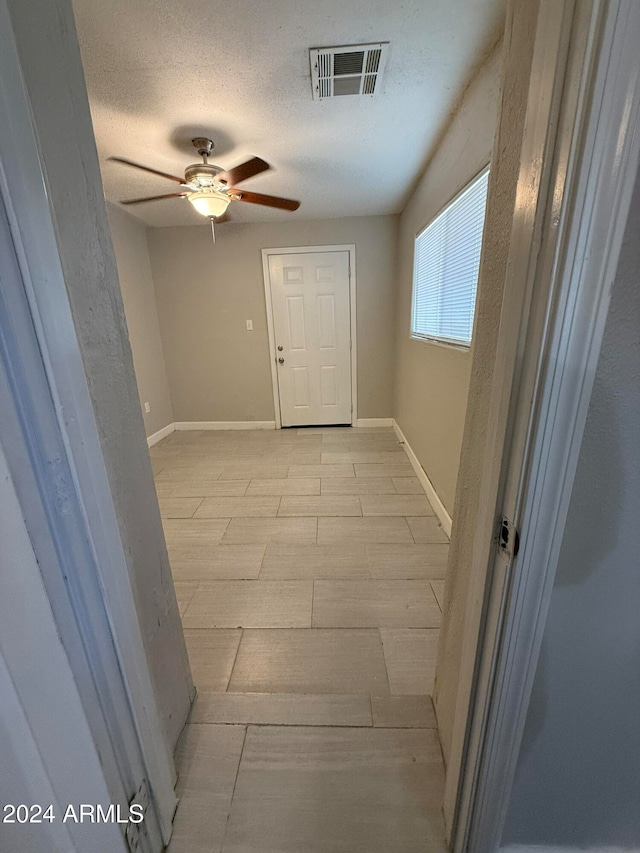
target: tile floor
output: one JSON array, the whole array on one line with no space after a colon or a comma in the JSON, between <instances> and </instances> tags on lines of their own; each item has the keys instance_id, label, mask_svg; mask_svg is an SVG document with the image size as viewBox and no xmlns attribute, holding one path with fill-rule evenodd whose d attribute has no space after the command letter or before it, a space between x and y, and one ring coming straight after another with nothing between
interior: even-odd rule
<instances>
[{"instance_id":1,"label":"tile floor","mask_svg":"<svg viewBox=\"0 0 640 853\"><path fill-rule=\"evenodd\" d=\"M442 816L443 768L431 698L449 544L392 429L321 428L274 431L175 432L151 450L157 490L194 679L200 693L177 749L180 803L169 853L421 853L445 850Z\"/></svg>"}]
</instances>

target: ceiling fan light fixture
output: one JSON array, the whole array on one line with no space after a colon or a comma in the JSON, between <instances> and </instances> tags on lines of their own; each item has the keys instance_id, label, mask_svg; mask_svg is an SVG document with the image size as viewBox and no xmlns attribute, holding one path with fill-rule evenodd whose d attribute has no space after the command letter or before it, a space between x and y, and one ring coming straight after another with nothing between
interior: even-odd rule
<instances>
[{"instance_id":1,"label":"ceiling fan light fixture","mask_svg":"<svg viewBox=\"0 0 640 853\"><path fill-rule=\"evenodd\" d=\"M231 200L227 195L209 190L193 192L187 195L188 200L199 214L206 217L220 217L225 213Z\"/></svg>"}]
</instances>

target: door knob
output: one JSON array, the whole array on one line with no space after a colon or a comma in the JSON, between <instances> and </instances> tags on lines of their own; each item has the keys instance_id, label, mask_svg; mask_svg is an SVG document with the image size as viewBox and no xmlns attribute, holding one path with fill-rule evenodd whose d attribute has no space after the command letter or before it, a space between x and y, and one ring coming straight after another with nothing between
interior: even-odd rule
<instances>
[{"instance_id":1,"label":"door knob","mask_svg":"<svg viewBox=\"0 0 640 853\"><path fill-rule=\"evenodd\" d=\"M285 360L283 357L279 357L278 360L279 363L282 364L286 361Z\"/></svg>"},{"instance_id":2,"label":"door knob","mask_svg":"<svg viewBox=\"0 0 640 853\"><path fill-rule=\"evenodd\" d=\"M278 351L282 352L283 350L283 346L280 345L277 347Z\"/></svg>"}]
</instances>

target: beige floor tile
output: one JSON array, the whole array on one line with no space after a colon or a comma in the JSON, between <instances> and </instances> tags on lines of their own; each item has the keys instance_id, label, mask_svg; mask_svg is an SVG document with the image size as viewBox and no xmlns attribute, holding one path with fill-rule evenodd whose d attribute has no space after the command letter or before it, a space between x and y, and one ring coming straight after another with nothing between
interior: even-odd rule
<instances>
[{"instance_id":1,"label":"beige floor tile","mask_svg":"<svg viewBox=\"0 0 640 853\"><path fill-rule=\"evenodd\" d=\"M393 696L371 697L373 717L373 723L374 727L391 728L424 728L437 729L437 724L431 696L424 695L418 696Z\"/></svg>"},{"instance_id":2,"label":"beige floor tile","mask_svg":"<svg viewBox=\"0 0 640 853\"><path fill-rule=\"evenodd\" d=\"M303 630L245 630L228 689L234 692L337 693L386 695L389 691L379 630L335 630L307 629Z\"/></svg>"},{"instance_id":3,"label":"beige floor tile","mask_svg":"<svg viewBox=\"0 0 640 853\"><path fill-rule=\"evenodd\" d=\"M321 464L322 460L322 454L319 446L318 449L300 450L292 450L285 448L272 451L273 459L280 459L290 465L296 465L300 464L312 465Z\"/></svg>"},{"instance_id":4,"label":"beige floor tile","mask_svg":"<svg viewBox=\"0 0 640 853\"><path fill-rule=\"evenodd\" d=\"M175 488L175 483L169 482L164 483L156 479L154 482L157 497L159 501L164 498L171 497L173 496Z\"/></svg>"},{"instance_id":5,"label":"beige floor tile","mask_svg":"<svg viewBox=\"0 0 640 853\"><path fill-rule=\"evenodd\" d=\"M195 592L198 586L198 582L180 581L174 581L174 585L179 612L181 617L183 615Z\"/></svg>"},{"instance_id":6,"label":"beige floor tile","mask_svg":"<svg viewBox=\"0 0 640 853\"><path fill-rule=\"evenodd\" d=\"M203 500L196 513L195 518L223 518L246 517L276 517L281 499L277 496L261 496L259 497L210 497Z\"/></svg>"},{"instance_id":7,"label":"beige floor tile","mask_svg":"<svg viewBox=\"0 0 640 853\"><path fill-rule=\"evenodd\" d=\"M195 455L185 453L184 448L170 443L158 443L149 449L149 454L152 459L169 459L175 457L186 455ZM194 453L197 456L202 456L202 451Z\"/></svg>"},{"instance_id":8,"label":"beige floor tile","mask_svg":"<svg viewBox=\"0 0 640 853\"><path fill-rule=\"evenodd\" d=\"M390 462L385 464L379 463L358 463L354 464L355 477L399 477L403 478L412 476L414 471L405 456L404 461L393 463Z\"/></svg>"},{"instance_id":9,"label":"beige floor tile","mask_svg":"<svg viewBox=\"0 0 640 853\"><path fill-rule=\"evenodd\" d=\"M360 501L358 496L346 495L324 495L322 496L286 496L282 497L277 516L362 516Z\"/></svg>"},{"instance_id":10,"label":"beige floor tile","mask_svg":"<svg viewBox=\"0 0 640 853\"><path fill-rule=\"evenodd\" d=\"M288 477L293 478L346 477L354 477L354 467L350 464L329 465L320 464L318 465L293 465L289 466Z\"/></svg>"},{"instance_id":11,"label":"beige floor tile","mask_svg":"<svg viewBox=\"0 0 640 853\"><path fill-rule=\"evenodd\" d=\"M306 580L283 581L239 580L222 580L200 584L183 616L183 625L187 628L301 628L310 626L313 591L313 582Z\"/></svg>"},{"instance_id":12,"label":"beige floor tile","mask_svg":"<svg viewBox=\"0 0 640 853\"><path fill-rule=\"evenodd\" d=\"M446 573L449 548L449 544L382 544L366 545L371 575L374 578L430 578L440 579L445 577Z\"/></svg>"},{"instance_id":13,"label":"beige floor tile","mask_svg":"<svg viewBox=\"0 0 640 853\"><path fill-rule=\"evenodd\" d=\"M256 479L250 481L247 491L247 495L320 495L320 478L285 478L283 479L268 479L264 480Z\"/></svg>"},{"instance_id":14,"label":"beige floor tile","mask_svg":"<svg viewBox=\"0 0 640 853\"><path fill-rule=\"evenodd\" d=\"M431 586L439 606L442 612L444 609L444 596L445 580L431 580Z\"/></svg>"},{"instance_id":15,"label":"beige floor tile","mask_svg":"<svg viewBox=\"0 0 640 853\"><path fill-rule=\"evenodd\" d=\"M229 519L165 519L163 525L167 545L170 549L174 546L196 545L196 544L205 546L218 543L224 534L229 524Z\"/></svg>"},{"instance_id":16,"label":"beige floor tile","mask_svg":"<svg viewBox=\"0 0 640 853\"><path fill-rule=\"evenodd\" d=\"M178 743L175 756L179 778L177 791L179 803L175 818L173 834L167 853L221 853L239 764L245 738L245 726L193 725L189 724L185 728Z\"/></svg>"},{"instance_id":17,"label":"beige floor tile","mask_svg":"<svg viewBox=\"0 0 640 853\"><path fill-rule=\"evenodd\" d=\"M200 693L195 703L190 719L191 723L246 723L266 725L313 726L372 726L372 719L369 699L366 695L255 693Z\"/></svg>"},{"instance_id":18,"label":"beige floor tile","mask_svg":"<svg viewBox=\"0 0 640 853\"><path fill-rule=\"evenodd\" d=\"M226 691L229 681L242 634L242 630L190 630L186 629L185 636L194 684L199 691Z\"/></svg>"},{"instance_id":19,"label":"beige floor tile","mask_svg":"<svg viewBox=\"0 0 640 853\"><path fill-rule=\"evenodd\" d=\"M391 451L361 450L355 450L344 452L323 452L321 462L325 464L364 463L393 464L402 464L408 461L405 455L398 456L398 454L403 454L403 450L399 447Z\"/></svg>"},{"instance_id":20,"label":"beige floor tile","mask_svg":"<svg viewBox=\"0 0 640 853\"><path fill-rule=\"evenodd\" d=\"M398 517L383 518L379 517L369 518L318 518L318 544L336 544L342 542L361 543L365 544L374 543L397 543L413 541L410 530L404 518Z\"/></svg>"},{"instance_id":21,"label":"beige floor tile","mask_svg":"<svg viewBox=\"0 0 640 853\"><path fill-rule=\"evenodd\" d=\"M151 463L152 469L154 476L160 473L166 466L166 461L161 458L159 459L155 458L151 458Z\"/></svg>"},{"instance_id":22,"label":"beige floor tile","mask_svg":"<svg viewBox=\"0 0 640 853\"><path fill-rule=\"evenodd\" d=\"M318 427L318 432L322 433L322 443L327 444L358 439L397 440L393 428L389 427L371 428L359 427L361 428L347 427Z\"/></svg>"},{"instance_id":23,"label":"beige floor tile","mask_svg":"<svg viewBox=\"0 0 640 853\"><path fill-rule=\"evenodd\" d=\"M399 494L417 494L424 495L424 490L419 480L415 477L394 477L392 480L395 487L395 491Z\"/></svg>"},{"instance_id":24,"label":"beige floor tile","mask_svg":"<svg viewBox=\"0 0 640 853\"><path fill-rule=\"evenodd\" d=\"M236 785L223 853L263 853L267 851L293 853L392 853L443 853L446 849L441 807L444 782L444 773L438 740L432 730L303 727L295 728L249 726Z\"/></svg>"},{"instance_id":25,"label":"beige floor tile","mask_svg":"<svg viewBox=\"0 0 640 853\"><path fill-rule=\"evenodd\" d=\"M171 497L159 497L159 504L161 516L168 519L191 519L200 505L203 499L201 497L191 498L184 498L169 496Z\"/></svg>"},{"instance_id":26,"label":"beige floor tile","mask_svg":"<svg viewBox=\"0 0 640 853\"><path fill-rule=\"evenodd\" d=\"M279 542L313 543L317 541L317 518L235 518L231 520L224 536L224 542L230 544L243 544Z\"/></svg>"},{"instance_id":27,"label":"beige floor tile","mask_svg":"<svg viewBox=\"0 0 640 853\"><path fill-rule=\"evenodd\" d=\"M232 453L221 453L211 457L212 461L215 460L220 462L226 467L231 464L248 469L252 466L273 465L278 464L266 456L262 449L250 449L244 448Z\"/></svg>"},{"instance_id":28,"label":"beige floor tile","mask_svg":"<svg viewBox=\"0 0 640 853\"><path fill-rule=\"evenodd\" d=\"M439 630L435 629L397 629L381 628L381 633L391 692L393 694L415 695L426 694L432 695L434 682Z\"/></svg>"},{"instance_id":29,"label":"beige floor tile","mask_svg":"<svg viewBox=\"0 0 640 853\"><path fill-rule=\"evenodd\" d=\"M221 481L217 477L209 478L205 476L187 477L183 481L175 483L173 487L173 496L180 497L198 496L203 497L240 497L245 494L250 480L229 480Z\"/></svg>"},{"instance_id":30,"label":"beige floor tile","mask_svg":"<svg viewBox=\"0 0 640 853\"><path fill-rule=\"evenodd\" d=\"M163 480L178 476L182 476L181 472L187 469L197 470L200 463L204 463L206 457L202 454L195 456L190 454L184 455L173 454L161 457L156 457L157 462L160 458L164 463L164 467L157 476ZM214 469L212 465L210 472L213 477ZM222 466L218 466L219 470L222 471Z\"/></svg>"},{"instance_id":31,"label":"beige floor tile","mask_svg":"<svg viewBox=\"0 0 640 853\"><path fill-rule=\"evenodd\" d=\"M413 538L416 543L449 543L448 538L435 516L428 517L408 517L407 519Z\"/></svg>"},{"instance_id":32,"label":"beige floor tile","mask_svg":"<svg viewBox=\"0 0 640 853\"><path fill-rule=\"evenodd\" d=\"M352 628L381 627L438 628L441 621L441 612L428 580L316 580L314 584L313 611L312 627L331 628L343 627ZM195 597L183 620L187 619L196 599Z\"/></svg>"},{"instance_id":33,"label":"beige floor tile","mask_svg":"<svg viewBox=\"0 0 640 853\"><path fill-rule=\"evenodd\" d=\"M243 463L238 462L227 466L223 468L220 474L220 480L227 480L264 479L281 479L287 477L289 466L285 464L252 463L247 462Z\"/></svg>"},{"instance_id":34,"label":"beige floor tile","mask_svg":"<svg viewBox=\"0 0 640 853\"><path fill-rule=\"evenodd\" d=\"M349 452L353 449L361 449L359 448L354 448L352 443L346 436L336 436L336 439L329 439L321 443L320 450L323 452Z\"/></svg>"},{"instance_id":35,"label":"beige floor tile","mask_svg":"<svg viewBox=\"0 0 640 853\"><path fill-rule=\"evenodd\" d=\"M333 435L340 432L349 437L355 437L362 436L366 437L381 436L395 436L395 432L391 426L385 427L356 427L346 426L344 427L319 427L318 429L322 431L324 435Z\"/></svg>"},{"instance_id":36,"label":"beige floor tile","mask_svg":"<svg viewBox=\"0 0 640 853\"><path fill-rule=\"evenodd\" d=\"M210 581L224 579L258 579L265 550L265 545L228 545L210 544L206 541L182 545L172 545L169 551L172 573L175 580L183 580Z\"/></svg>"},{"instance_id":37,"label":"beige floor tile","mask_svg":"<svg viewBox=\"0 0 640 853\"><path fill-rule=\"evenodd\" d=\"M260 579L287 578L303 578L318 579L327 578L370 577L365 546L348 544L334 545L325 545L271 544L267 546L260 574Z\"/></svg>"},{"instance_id":38,"label":"beige floor tile","mask_svg":"<svg viewBox=\"0 0 640 853\"><path fill-rule=\"evenodd\" d=\"M433 515L433 509L424 495L384 495L370 494L361 496L362 511L364 516L428 516Z\"/></svg>"},{"instance_id":39,"label":"beige floor tile","mask_svg":"<svg viewBox=\"0 0 640 853\"><path fill-rule=\"evenodd\" d=\"M345 478L321 478L321 493L324 495L353 495L376 494L395 494L395 488L390 477L374 478L364 478L349 477Z\"/></svg>"}]
</instances>

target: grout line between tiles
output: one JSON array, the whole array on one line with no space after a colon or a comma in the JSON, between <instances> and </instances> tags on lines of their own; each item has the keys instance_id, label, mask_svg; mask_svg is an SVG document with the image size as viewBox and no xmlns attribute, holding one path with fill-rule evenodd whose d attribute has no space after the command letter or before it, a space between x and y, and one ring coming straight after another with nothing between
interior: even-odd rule
<instances>
[{"instance_id":1,"label":"grout line between tiles","mask_svg":"<svg viewBox=\"0 0 640 853\"><path fill-rule=\"evenodd\" d=\"M244 636L244 628L240 628L241 632L239 641L236 650L233 664L231 668L229 676L224 692L225 693L229 692L229 686L231 682L239 654L240 647ZM206 630L229 630L227 629L203 629Z\"/></svg>"},{"instance_id":2,"label":"grout line between tiles","mask_svg":"<svg viewBox=\"0 0 640 853\"><path fill-rule=\"evenodd\" d=\"M243 756L248 732L249 725L244 726L244 733L242 746L239 758L232 791L230 799L222 842L220 849L221 853L224 851L232 810L233 804Z\"/></svg>"},{"instance_id":3,"label":"grout line between tiles","mask_svg":"<svg viewBox=\"0 0 640 853\"><path fill-rule=\"evenodd\" d=\"M387 657L385 653L384 643L382 635L380 628L377 628L378 633L382 650L383 662L384 664L387 681L388 695L393 695L391 689L389 676L387 662Z\"/></svg>"},{"instance_id":4,"label":"grout line between tiles","mask_svg":"<svg viewBox=\"0 0 640 853\"><path fill-rule=\"evenodd\" d=\"M193 581L196 585L191 596L190 597L188 602L185 607L183 615L180 617L181 621L184 616L186 616L186 613L195 596L196 593L200 585L200 581ZM179 604L178 607L179 610Z\"/></svg>"},{"instance_id":5,"label":"grout line between tiles","mask_svg":"<svg viewBox=\"0 0 640 853\"><path fill-rule=\"evenodd\" d=\"M200 500L200 502L194 510L193 514L189 518L194 518L196 512L198 511L205 499L204 495ZM198 497L200 496L195 496Z\"/></svg>"}]
</instances>

